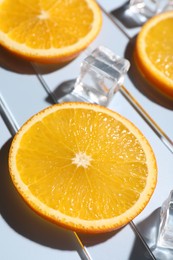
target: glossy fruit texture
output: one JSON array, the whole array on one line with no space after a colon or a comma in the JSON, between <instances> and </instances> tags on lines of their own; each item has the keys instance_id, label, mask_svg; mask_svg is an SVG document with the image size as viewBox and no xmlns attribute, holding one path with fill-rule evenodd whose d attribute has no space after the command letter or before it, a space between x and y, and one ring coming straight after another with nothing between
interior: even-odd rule
<instances>
[{"instance_id":1,"label":"glossy fruit texture","mask_svg":"<svg viewBox=\"0 0 173 260\"><path fill-rule=\"evenodd\" d=\"M149 82L160 92L168 97L172 99L173 97L173 39L172 35L173 25L173 11L169 11L171 12L166 12L158 15L150 19L142 28L138 36L137 37L135 49L135 57L136 63L139 69L148 82Z\"/></svg>"},{"instance_id":2,"label":"glossy fruit texture","mask_svg":"<svg viewBox=\"0 0 173 260\"><path fill-rule=\"evenodd\" d=\"M155 188L157 179L157 169L156 160L152 148L144 136L131 122L120 115L106 108L91 104L77 103L67 103L52 106L38 113L25 123L14 138L10 149L9 158L9 167L12 180L18 191L29 206L45 218L57 224L70 229L82 232L95 233L100 233L110 231L121 227L126 224L139 214L148 203Z\"/></svg>"},{"instance_id":3,"label":"glossy fruit texture","mask_svg":"<svg viewBox=\"0 0 173 260\"><path fill-rule=\"evenodd\" d=\"M36 62L49 63L61 63L69 60L75 57L93 41L100 31L102 23L102 17L100 9L94 0L73 0L69 1L59 0L30 0L26 1L22 0L16 0L14 5L14 0L2 0L0 3L0 44L10 51L19 56Z\"/></svg>"}]
</instances>

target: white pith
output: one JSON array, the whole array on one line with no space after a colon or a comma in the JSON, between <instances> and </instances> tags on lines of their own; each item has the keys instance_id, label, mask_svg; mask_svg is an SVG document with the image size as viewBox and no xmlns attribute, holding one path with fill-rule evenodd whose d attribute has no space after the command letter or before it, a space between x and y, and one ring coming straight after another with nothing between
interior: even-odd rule
<instances>
[{"instance_id":1,"label":"white pith","mask_svg":"<svg viewBox=\"0 0 173 260\"><path fill-rule=\"evenodd\" d=\"M84 152L79 152L78 154L77 152L74 158L72 158L72 164L74 164L78 167L80 167L80 166L84 168L87 168L89 166L92 159L91 156L88 155Z\"/></svg>"}]
</instances>

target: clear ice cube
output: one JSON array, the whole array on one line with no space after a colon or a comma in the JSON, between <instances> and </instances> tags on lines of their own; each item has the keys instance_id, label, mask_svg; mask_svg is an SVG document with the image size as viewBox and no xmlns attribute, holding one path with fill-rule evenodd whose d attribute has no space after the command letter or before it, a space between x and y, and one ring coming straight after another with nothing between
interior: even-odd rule
<instances>
[{"instance_id":1,"label":"clear ice cube","mask_svg":"<svg viewBox=\"0 0 173 260\"><path fill-rule=\"evenodd\" d=\"M129 10L138 16L139 20L143 21L145 16L146 20L147 19L155 15L156 14L169 10L173 10L173 0L130 0L129 3Z\"/></svg>"},{"instance_id":2,"label":"clear ice cube","mask_svg":"<svg viewBox=\"0 0 173 260\"><path fill-rule=\"evenodd\" d=\"M104 46L100 46L94 50L90 55L85 58L81 64L81 68L80 73L76 81L72 94L80 99L87 102L99 104L105 106L107 106L110 101L115 93L117 92L124 81L124 77L128 70L130 66L129 61L125 59L118 56Z\"/></svg>"},{"instance_id":3,"label":"clear ice cube","mask_svg":"<svg viewBox=\"0 0 173 260\"><path fill-rule=\"evenodd\" d=\"M162 248L173 249L173 190L172 190L169 195L168 199L164 202L161 208L160 217L160 223L158 235L157 246Z\"/></svg>"}]
</instances>

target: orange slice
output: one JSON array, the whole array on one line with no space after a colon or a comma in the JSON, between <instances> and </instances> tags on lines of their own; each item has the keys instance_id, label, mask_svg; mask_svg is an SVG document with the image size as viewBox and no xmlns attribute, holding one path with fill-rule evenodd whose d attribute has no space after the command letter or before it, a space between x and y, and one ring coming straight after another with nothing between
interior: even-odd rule
<instances>
[{"instance_id":1,"label":"orange slice","mask_svg":"<svg viewBox=\"0 0 173 260\"><path fill-rule=\"evenodd\" d=\"M26 202L32 209L45 218L57 224L72 230L91 233L107 232L122 227L130 221L140 213L148 203L156 185L157 175L157 171L156 160L152 149L148 142L141 132L129 121L120 115L106 108L95 105L84 103L63 103L65 104L51 106L35 115L24 124L14 138L10 149L9 158L9 167L12 180L18 191Z\"/></svg>"},{"instance_id":2,"label":"orange slice","mask_svg":"<svg viewBox=\"0 0 173 260\"><path fill-rule=\"evenodd\" d=\"M0 0L0 44L17 55L33 61L45 63L58 63L67 61L75 57L93 41L100 31L102 22L102 17L100 9L94 0L72 0L68 1L60 0L16 0L14 5L14 0Z\"/></svg>"},{"instance_id":3,"label":"orange slice","mask_svg":"<svg viewBox=\"0 0 173 260\"><path fill-rule=\"evenodd\" d=\"M171 12L166 12L158 15L149 20L142 28L139 34L138 33L135 49L135 57L136 63L139 69L146 79L148 81L158 90L163 94L173 99L173 11L169 11Z\"/></svg>"}]
</instances>

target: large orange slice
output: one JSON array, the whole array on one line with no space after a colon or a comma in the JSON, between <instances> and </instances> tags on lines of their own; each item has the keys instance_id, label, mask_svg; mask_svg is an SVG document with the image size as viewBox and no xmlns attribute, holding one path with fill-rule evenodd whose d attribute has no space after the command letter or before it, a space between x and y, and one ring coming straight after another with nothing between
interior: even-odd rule
<instances>
[{"instance_id":1,"label":"large orange slice","mask_svg":"<svg viewBox=\"0 0 173 260\"><path fill-rule=\"evenodd\" d=\"M63 62L72 59L90 44L98 34L101 28L102 18L100 9L94 0L72 0L68 1L62 0L15 0L15 4L13 0L0 0L0 44L14 53L27 59L38 62L51 63Z\"/></svg>"},{"instance_id":2,"label":"large orange slice","mask_svg":"<svg viewBox=\"0 0 173 260\"><path fill-rule=\"evenodd\" d=\"M135 50L135 57L137 65L139 69L142 73L146 79L148 81L158 90L163 94L169 97L169 98L173 98L173 11L169 11L158 15L150 19L142 28L137 38Z\"/></svg>"},{"instance_id":3,"label":"large orange slice","mask_svg":"<svg viewBox=\"0 0 173 260\"><path fill-rule=\"evenodd\" d=\"M149 201L156 185L157 175L157 171L156 160L152 149L145 137L131 122L118 114L106 108L95 105L84 103L63 103L65 104L51 106L35 115L24 124L16 135L12 143L9 155L9 167L12 180L18 191L26 202L32 209L45 218L57 224L76 231L93 233L106 232L119 228L128 223L142 211Z\"/></svg>"}]
</instances>

